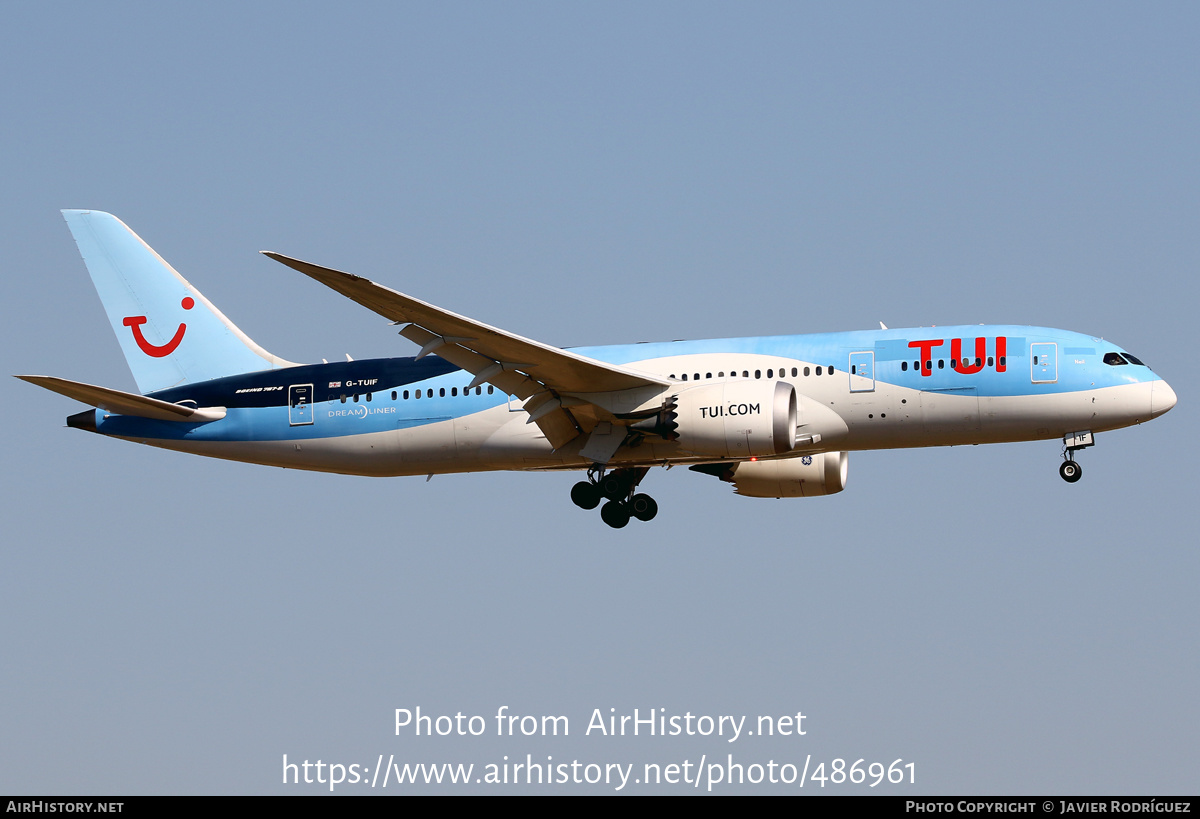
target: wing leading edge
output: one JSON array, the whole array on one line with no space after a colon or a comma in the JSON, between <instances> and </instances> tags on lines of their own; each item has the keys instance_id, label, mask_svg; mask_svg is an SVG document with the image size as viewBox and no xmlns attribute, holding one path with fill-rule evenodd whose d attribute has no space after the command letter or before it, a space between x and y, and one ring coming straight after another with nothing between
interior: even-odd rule
<instances>
[{"instance_id":1,"label":"wing leading edge","mask_svg":"<svg viewBox=\"0 0 1200 819\"><path fill-rule=\"evenodd\" d=\"M418 357L433 353L473 374L472 387L486 382L525 401L524 408L556 449L594 428L597 420L612 420L609 414L582 397L590 393L609 393L650 388L659 391L672 385L672 381L630 370L527 339L440 308L360 277L267 251L261 253L308 276L398 324L406 324L400 334L422 347Z\"/></svg>"}]
</instances>

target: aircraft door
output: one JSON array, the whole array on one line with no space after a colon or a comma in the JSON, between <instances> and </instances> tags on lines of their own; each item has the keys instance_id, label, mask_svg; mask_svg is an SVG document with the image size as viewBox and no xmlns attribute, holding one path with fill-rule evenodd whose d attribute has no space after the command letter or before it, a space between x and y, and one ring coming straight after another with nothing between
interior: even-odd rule
<instances>
[{"instance_id":1,"label":"aircraft door","mask_svg":"<svg viewBox=\"0 0 1200 819\"><path fill-rule=\"evenodd\" d=\"M1031 367L1031 379L1033 383L1052 383L1057 381L1057 343L1034 343L1030 345Z\"/></svg>"},{"instance_id":2,"label":"aircraft door","mask_svg":"<svg viewBox=\"0 0 1200 819\"><path fill-rule=\"evenodd\" d=\"M289 387L289 422L291 426L314 424L314 418L312 405L313 387L312 383L303 385L293 385Z\"/></svg>"},{"instance_id":3,"label":"aircraft door","mask_svg":"<svg viewBox=\"0 0 1200 819\"><path fill-rule=\"evenodd\" d=\"M875 384L873 373L874 369L874 351L851 353L849 357L849 368L850 392L854 393L867 392L874 392Z\"/></svg>"}]
</instances>

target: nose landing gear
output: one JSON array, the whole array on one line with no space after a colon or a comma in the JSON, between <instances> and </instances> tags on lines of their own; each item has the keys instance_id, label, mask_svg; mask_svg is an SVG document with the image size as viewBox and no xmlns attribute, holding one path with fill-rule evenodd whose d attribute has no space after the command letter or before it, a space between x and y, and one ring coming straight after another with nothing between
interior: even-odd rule
<instances>
[{"instance_id":1,"label":"nose landing gear","mask_svg":"<svg viewBox=\"0 0 1200 819\"><path fill-rule=\"evenodd\" d=\"M578 507L589 510L597 507L603 499L608 499L601 508L601 519L612 528L624 528L632 517L642 521L650 521L657 515L658 507L652 496L642 493L635 493L636 487L648 472L648 468L624 468L605 473L602 467L594 467L588 471L588 480L576 483L571 490L571 499Z\"/></svg>"},{"instance_id":2,"label":"nose landing gear","mask_svg":"<svg viewBox=\"0 0 1200 819\"><path fill-rule=\"evenodd\" d=\"M1080 480L1082 476L1081 466L1075 460L1075 452L1094 445L1094 436L1090 430L1067 434L1063 439L1063 454L1064 460L1059 469L1060 476L1069 483L1074 483Z\"/></svg>"}]
</instances>

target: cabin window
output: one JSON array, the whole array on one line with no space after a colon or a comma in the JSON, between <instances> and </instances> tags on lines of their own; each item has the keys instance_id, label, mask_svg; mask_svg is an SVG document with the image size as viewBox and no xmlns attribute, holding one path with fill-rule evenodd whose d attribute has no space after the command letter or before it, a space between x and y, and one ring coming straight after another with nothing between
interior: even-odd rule
<instances>
[{"instance_id":1,"label":"cabin window","mask_svg":"<svg viewBox=\"0 0 1200 819\"><path fill-rule=\"evenodd\" d=\"M366 399L368 402L372 401L372 396L374 395L370 392L366 394Z\"/></svg>"},{"instance_id":2,"label":"cabin window","mask_svg":"<svg viewBox=\"0 0 1200 819\"><path fill-rule=\"evenodd\" d=\"M340 402L342 403L346 403L347 397L345 394L341 394L340 397Z\"/></svg>"},{"instance_id":3,"label":"cabin window","mask_svg":"<svg viewBox=\"0 0 1200 819\"><path fill-rule=\"evenodd\" d=\"M445 388L440 388L439 391L439 397L445 397L446 393Z\"/></svg>"},{"instance_id":4,"label":"cabin window","mask_svg":"<svg viewBox=\"0 0 1200 819\"><path fill-rule=\"evenodd\" d=\"M409 400L410 395L408 390L404 390L402 395L404 400Z\"/></svg>"},{"instance_id":5,"label":"cabin window","mask_svg":"<svg viewBox=\"0 0 1200 819\"><path fill-rule=\"evenodd\" d=\"M356 404L359 400L359 395L354 393L353 398L353 400Z\"/></svg>"},{"instance_id":6,"label":"cabin window","mask_svg":"<svg viewBox=\"0 0 1200 819\"><path fill-rule=\"evenodd\" d=\"M810 368L806 365L803 369L803 375L807 378L810 374Z\"/></svg>"},{"instance_id":7,"label":"cabin window","mask_svg":"<svg viewBox=\"0 0 1200 819\"><path fill-rule=\"evenodd\" d=\"M688 376L685 372L682 376L682 380L685 381L689 380L688 379Z\"/></svg>"},{"instance_id":8,"label":"cabin window","mask_svg":"<svg viewBox=\"0 0 1200 819\"><path fill-rule=\"evenodd\" d=\"M901 366L902 371L906 371L908 370L908 366L907 361L902 361Z\"/></svg>"},{"instance_id":9,"label":"cabin window","mask_svg":"<svg viewBox=\"0 0 1200 819\"><path fill-rule=\"evenodd\" d=\"M796 367L792 367L791 369L791 373L792 377L796 377L798 375L798 371Z\"/></svg>"},{"instance_id":10,"label":"cabin window","mask_svg":"<svg viewBox=\"0 0 1200 819\"><path fill-rule=\"evenodd\" d=\"M494 386L489 384L487 389L487 393L490 395L494 393Z\"/></svg>"},{"instance_id":11,"label":"cabin window","mask_svg":"<svg viewBox=\"0 0 1200 819\"><path fill-rule=\"evenodd\" d=\"M820 365L815 368L815 375L820 377L823 373L823 369Z\"/></svg>"},{"instance_id":12,"label":"cabin window","mask_svg":"<svg viewBox=\"0 0 1200 819\"><path fill-rule=\"evenodd\" d=\"M772 378L774 377L773 373L774 373L773 369L768 369L767 372L767 378Z\"/></svg>"},{"instance_id":13,"label":"cabin window","mask_svg":"<svg viewBox=\"0 0 1200 819\"><path fill-rule=\"evenodd\" d=\"M451 389L451 396L453 397L457 397L458 393L458 389L459 388L455 387Z\"/></svg>"},{"instance_id":14,"label":"cabin window","mask_svg":"<svg viewBox=\"0 0 1200 819\"><path fill-rule=\"evenodd\" d=\"M421 399L422 397L422 390L419 389L415 391L415 398L417 399Z\"/></svg>"},{"instance_id":15,"label":"cabin window","mask_svg":"<svg viewBox=\"0 0 1200 819\"><path fill-rule=\"evenodd\" d=\"M712 379L712 377L713 377L711 372L709 372L705 374L706 379Z\"/></svg>"},{"instance_id":16,"label":"cabin window","mask_svg":"<svg viewBox=\"0 0 1200 819\"><path fill-rule=\"evenodd\" d=\"M827 368L828 369L828 373L829 375L833 375L835 373L835 369L832 365Z\"/></svg>"},{"instance_id":17,"label":"cabin window","mask_svg":"<svg viewBox=\"0 0 1200 819\"><path fill-rule=\"evenodd\" d=\"M397 398L397 391L392 391L391 394L391 398L394 402Z\"/></svg>"}]
</instances>

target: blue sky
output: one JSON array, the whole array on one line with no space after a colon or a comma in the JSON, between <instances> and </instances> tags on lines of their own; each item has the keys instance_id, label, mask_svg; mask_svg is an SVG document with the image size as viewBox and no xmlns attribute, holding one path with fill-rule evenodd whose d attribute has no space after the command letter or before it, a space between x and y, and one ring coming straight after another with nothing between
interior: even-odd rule
<instances>
[{"instance_id":1,"label":"blue sky","mask_svg":"<svg viewBox=\"0 0 1200 819\"><path fill-rule=\"evenodd\" d=\"M729 753L746 762L848 759L916 762L916 784L885 793L1172 793L1195 792L1198 654L1193 362L1200 226L1198 11L1190 4L349 4L96 5L6 4L0 11L3 337L8 373L46 373L130 390L134 385L58 209L91 207L116 213L266 349L295 361L413 354L383 319L256 253L265 248L362 274L423 299L549 344L572 345L976 322L1051 325L1108 337L1151 364L1179 393L1179 406L1152 425L1099 435L1078 485L1059 480L1057 443L852 454L848 490L831 498L774 502L735 497L727 485L678 469L647 479L662 511L654 522L615 533L567 501L572 475L494 474L379 480L299 473L186 457L61 428L77 404L8 378L0 587L0 791L35 793L301 793L323 789L280 785L282 760L494 763L502 757L661 764ZM595 708L746 715L806 713L804 738L604 738L582 734ZM567 714L568 738L396 737L393 710L491 715L504 704L515 714Z\"/></svg>"}]
</instances>

